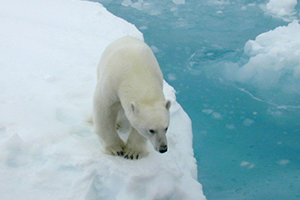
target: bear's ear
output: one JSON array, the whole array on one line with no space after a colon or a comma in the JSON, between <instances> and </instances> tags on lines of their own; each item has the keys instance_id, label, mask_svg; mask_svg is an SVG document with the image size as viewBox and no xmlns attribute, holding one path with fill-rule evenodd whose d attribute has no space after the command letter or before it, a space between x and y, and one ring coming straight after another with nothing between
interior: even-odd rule
<instances>
[{"instance_id":1,"label":"bear's ear","mask_svg":"<svg viewBox=\"0 0 300 200\"><path fill-rule=\"evenodd\" d=\"M167 100L165 104L165 105L168 111L170 109L171 105L171 101L169 100Z\"/></svg>"},{"instance_id":2,"label":"bear's ear","mask_svg":"<svg viewBox=\"0 0 300 200\"><path fill-rule=\"evenodd\" d=\"M133 113L137 113L138 111L138 107L135 102L131 102L130 105L131 110Z\"/></svg>"}]
</instances>

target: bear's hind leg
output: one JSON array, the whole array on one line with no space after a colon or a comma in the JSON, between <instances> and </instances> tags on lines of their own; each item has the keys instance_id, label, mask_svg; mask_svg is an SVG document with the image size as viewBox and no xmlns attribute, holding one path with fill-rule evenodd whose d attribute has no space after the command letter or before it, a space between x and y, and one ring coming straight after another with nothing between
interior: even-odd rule
<instances>
[{"instance_id":1,"label":"bear's hind leg","mask_svg":"<svg viewBox=\"0 0 300 200\"><path fill-rule=\"evenodd\" d=\"M125 158L135 160L135 159L139 159L148 155L148 153L146 149L147 139L142 136L133 128L132 129L132 130L127 141L127 142L124 155Z\"/></svg>"}]
</instances>

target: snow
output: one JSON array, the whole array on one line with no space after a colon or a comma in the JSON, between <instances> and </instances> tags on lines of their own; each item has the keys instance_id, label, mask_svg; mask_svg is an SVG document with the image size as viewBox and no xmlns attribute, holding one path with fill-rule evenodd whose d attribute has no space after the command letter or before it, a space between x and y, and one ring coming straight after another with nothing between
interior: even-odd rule
<instances>
[{"instance_id":1,"label":"snow","mask_svg":"<svg viewBox=\"0 0 300 200\"><path fill-rule=\"evenodd\" d=\"M193 156L191 121L180 105L176 101L174 89L166 83L164 90L166 97L172 100L170 127L168 133L169 151L162 155L157 153L149 147L150 153L148 157L137 161L128 160L103 154L101 150L101 144L86 121L87 117L91 112L91 100L96 81L96 66L105 47L112 41L124 35L130 35L143 39L142 34L131 24L111 14L101 4L74 0L1 0L0 5L0 71L0 187L1 199L11 200L16 199L116 199L120 200L149 199L205 199L201 184L197 181L197 170L196 161Z\"/></svg>"}]
</instances>

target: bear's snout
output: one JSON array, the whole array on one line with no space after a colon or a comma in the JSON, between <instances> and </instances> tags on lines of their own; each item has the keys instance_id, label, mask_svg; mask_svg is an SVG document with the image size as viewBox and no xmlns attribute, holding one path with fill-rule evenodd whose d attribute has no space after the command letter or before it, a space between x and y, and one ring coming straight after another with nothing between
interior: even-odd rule
<instances>
[{"instance_id":1,"label":"bear's snout","mask_svg":"<svg viewBox=\"0 0 300 200\"><path fill-rule=\"evenodd\" d=\"M168 149L167 145L163 145L159 147L159 152L161 153L165 153Z\"/></svg>"}]
</instances>

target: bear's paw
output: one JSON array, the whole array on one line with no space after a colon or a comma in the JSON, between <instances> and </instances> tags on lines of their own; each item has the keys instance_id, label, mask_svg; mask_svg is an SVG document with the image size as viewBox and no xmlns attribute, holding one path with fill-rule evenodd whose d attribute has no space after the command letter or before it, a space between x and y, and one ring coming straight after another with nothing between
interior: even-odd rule
<instances>
[{"instance_id":1,"label":"bear's paw","mask_svg":"<svg viewBox=\"0 0 300 200\"><path fill-rule=\"evenodd\" d=\"M148 152L144 150L140 149L135 149L128 147L126 147L125 150L124 154L124 158L134 160L140 159L147 156L148 154Z\"/></svg>"},{"instance_id":2,"label":"bear's paw","mask_svg":"<svg viewBox=\"0 0 300 200\"><path fill-rule=\"evenodd\" d=\"M105 150L107 154L117 156L124 156L125 146L124 142L119 142L121 143L117 144L106 146Z\"/></svg>"}]
</instances>

